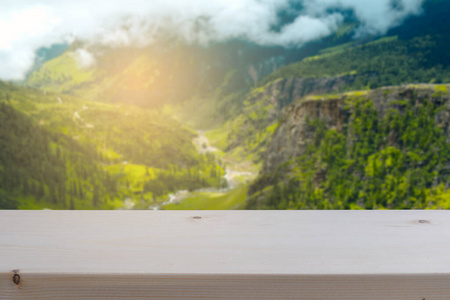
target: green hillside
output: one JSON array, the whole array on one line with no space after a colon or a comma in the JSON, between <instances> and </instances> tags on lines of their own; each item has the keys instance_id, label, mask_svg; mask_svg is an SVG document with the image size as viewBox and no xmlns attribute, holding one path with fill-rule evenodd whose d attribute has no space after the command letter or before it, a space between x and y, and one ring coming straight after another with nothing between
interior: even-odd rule
<instances>
[{"instance_id":1,"label":"green hillside","mask_svg":"<svg viewBox=\"0 0 450 300\"><path fill-rule=\"evenodd\" d=\"M282 68L268 76L260 82L261 86L280 78L303 77L317 78L324 77L332 77L346 75L356 75L354 81L342 90L357 90L399 85L405 83L441 83L450 81L450 54L446 50L450 42L450 38L446 35L429 35L403 40L395 36L382 38L372 42L354 46L346 45L325 51L320 55L307 58L302 61Z\"/></svg>"},{"instance_id":2,"label":"green hillside","mask_svg":"<svg viewBox=\"0 0 450 300\"><path fill-rule=\"evenodd\" d=\"M2 202L2 207L39 208L69 208L80 209L101 208L108 209L122 207L126 198L138 207L145 207L163 201L166 195L179 189L195 189L211 186L222 186L222 168L218 165L214 156L199 154L191 142L196 133L186 129L168 116L158 112L124 104L114 105L81 100L79 98L19 87L9 84L0 83L1 121L1 133L0 140L2 152L0 164Z\"/></svg>"},{"instance_id":3,"label":"green hillside","mask_svg":"<svg viewBox=\"0 0 450 300\"><path fill-rule=\"evenodd\" d=\"M370 120L368 115L358 116L356 109L361 101L370 107L370 99L363 98L359 100L349 104L350 119L355 118L346 128L358 128L360 122L366 127L358 129L361 135L356 141L369 140L371 145L366 142L355 148L345 148L353 140L347 131L340 132L320 126L320 121L309 129L317 135L317 143L309 146L308 153L281 167L277 172L262 174L249 190L248 209L312 209L385 208L448 208L448 184L449 180L447 166L449 160L447 135L433 119L447 104L437 102L421 103L412 98L398 99L399 103L406 101L401 108L397 104L384 108L390 112L387 116L380 117L372 110L369 114L373 114L372 124L365 124L362 120ZM402 40L396 36L383 38L360 45L353 43L323 50L321 54L282 68L262 80L259 85L242 98L242 106L238 113L213 132L218 137L217 145L227 153L259 164L275 149L269 149L274 134L289 110L289 105L310 95L317 95L317 99L333 100L340 97L339 92L353 92L353 96L362 96L368 91L385 86L393 86L411 83L433 83L450 82L450 71L447 47L450 41L446 35L431 35ZM401 136L409 141L390 145L386 141L393 136ZM369 169L371 165L381 164L374 175ZM437 86L436 97L447 88ZM317 176L325 178L324 182L318 183ZM414 165L410 162L413 158L421 163ZM392 160L396 160L395 167L389 166ZM391 128L393 122L397 124L395 130ZM328 88L332 94L324 93ZM318 169L325 171L317 175Z\"/></svg>"},{"instance_id":4,"label":"green hillside","mask_svg":"<svg viewBox=\"0 0 450 300\"><path fill-rule=\"evenodd\" d=\"M162 43L144 48L113 48L92 45L88 47L81 44L73 45L62 55L44 63L42 67L32 73L25 82L28 86L51 92L69 94L88 100L111 103L122 103L135 104L142 107L159 108L163 105L182 102L188 99L205 96L217 88L222 88L223 84L230 81L230 75L236 67L237 62L232 59L230 54L223 55L222 51L234 53L234 50L223 50L220 46L207 48L190 45L180 45L174 42L166 44ZM234 77L234 85L226 84L229 92L231 88L242 89L246 84L241 70ZM79 56L79 50L89 54L93 62L90 66L84 66Z\"/></svg>"},{"instance_id":5,"label":"green hillside","mask_svg":"<svg viewBox=\"0 0 450 300\"><path fill-rule=\"evenodd\" d=\"M308 117L303 121L293 121L292 116L280 121L280 127L300 130L302 139L298 144L287 144L282 141L290 137L286 130L274 137L276 147L295 147L302 150L303 154L297 155L282 163L275 170L263 172L250 189L251 198L247 208L256 209L384 209L405 209L450 208L450 194L447 189L450 181L450 151L448 119L449 111L449 85L427 87L412 86L397 92L397 88L386 88L374 94L368 93L355 93L307 98L294 105L294 110L322 105L326 107L327 103L336 105L335 112L323 110L321 117ZM335 118L331 126L325 123L330 123L330 118ZM389 93L395 93L395 97L391 99Z\"/></svg>"},{"instance_id":6,"label":"green hillside","mask_svg":"<svg viewBox=\"0 0 450 300\"><path fill-rule=\"evenodd\" d=\"M403 40L396 37L385 37L359 46L353 42L336 47L325 49L317 56L307 58L300 62L283 67L266 77L251 91L241 99L239 113L231 117L227 123L222 127L222 131L227 135L226 148L230 151L243 151L252 157L256 162L260 162L263 156L284 107L305 96L315 94L337 93L347 91L368 90L385 86L393 86L414 83L435 83L450 82L450 57L446 49L450 43L450 39L444 35L416 37L410 40ZM297 84L298 78L303 81Z\"/></svg>"},{"instance_id":7,"label":"green hillside","mask_svg":"<svg viewBox=\"0 0 450 300\"><path fill-rule=\"evenodd\" d=\"M385 36L357 36L361 25L355 12L336 9L344 15L343 24L337 32L297 48L262 46L243 40L234 40L201 46L168 38L146 47L111 47L78 41L69 46L63 54L45 62L30 74L22 86L0 83L2 135L0 141L3 151L0 163L2 206L24 208L133 209L317 209L450 208L448 197L449 163L447 85L450 81L450 38L446 31L448 4L443 0L424 1L423 14L405 19L405 25L390 29ZM371 96L381 91L397 98L379 102ZM91 60L91 65L83 65L81 53ZM426 97L415 97L425 90L430 91ZM337 115L339 122L330 125Z\"/></svg>"},{"instance_id":8,"label":"green hillside","mask_svg":"<svg viewBox=\"0 0 450 300\"><path fill-rule=\"evenodd\" d=\"M37 87L50 92L62 93L76 89L80 89L83 85L85 86L94 82L101 75L94 69L84 69L79 66L73 53L65 52L64 54L53 59L47 62L40 68L31 74L27 82L32 86Z\"/></svg>"}]
</instances>

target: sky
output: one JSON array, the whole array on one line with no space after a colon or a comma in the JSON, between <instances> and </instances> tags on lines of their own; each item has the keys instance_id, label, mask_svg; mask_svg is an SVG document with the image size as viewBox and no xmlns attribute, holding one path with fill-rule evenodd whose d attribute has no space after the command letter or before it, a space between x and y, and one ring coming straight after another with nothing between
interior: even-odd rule
<instances>
[{"instance_id":1,"label":"sky","mask_svg":"<svg viewBox=\"0 0 450 300\"><path fill-rule=\"evenodd\" d=\"M34 63L37 49L59 43L70 43L77 39L92 43L117 47L130 46L143 47L155 42L161 36L175 36L188 43L207 45L211 42L220 42L238 38L266 46L301 47L304 43L315 40L335 32L343 22L344 16L337 11L344 9L353 11L361 25L357 30L357 35L372 34L383 34L391 28L400 24L408 16L421 14L423 0L129 0L125 1L121 0L0 0L0 80L22 80ZM82 68L95 65L95 57L85 49L80 49L74 54L78 59ZM283 12L294 16L291 23L285 24L278 30L274 30L280 23L279 15Z\"/></svg>"}]
</instances>

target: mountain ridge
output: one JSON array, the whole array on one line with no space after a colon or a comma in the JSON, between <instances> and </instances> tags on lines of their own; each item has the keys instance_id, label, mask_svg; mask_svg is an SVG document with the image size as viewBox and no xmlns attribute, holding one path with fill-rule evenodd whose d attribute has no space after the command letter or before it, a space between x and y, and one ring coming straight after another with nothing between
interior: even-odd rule
<instances>
[{"instance_id":1,"label":"mountain ridge","mask_svg":"<svg viewBox=\"0 0 450 300\"><path fill-rule=\"evenodd\" d=\"M265 154L262 172L249 191L250 199L248 208L349 208L353 207L378 208L420 208L448 206L450 197L444 198L438 203L430 199L433 191L448 189L450 180L450 153L448 146L450 142L450 102L449 85L406 85L398 87L386 87L370 91L352 92L336 95L309 96L286 108ZM405 190L403 195L388 196L383 192L398 191L401 184ZM368 194L367 189L377 190L380 194ZM373 180L381 180L376 185Z\"/></svg>"},{"instance_id":2,"label":"mountain ridge","mask_svg":"<svg viewBox=\"0 0 450 300\"><path fill-rule=\"evenodd\" d=\"M232 207L242 207L245 192L248 200L247 208L279 209L449 208L446 161L448 157L448 84L450 80L450 56L447 50L450 42L445 26L450 20L443 15L450 9L445 0L426 0L423 15L407 18L403 25L392 29L383 35L355 36L359 25L353 11L343 11L346 20L336 33L297 48L264 47L238 39L204 46L183 43L170 39L142 48L116 48L76 41L61 55L53 57L33 72L21 86L0 83L0 102L4 111L23 121L23 126L2 114L0 121L12 130L2 130L5 156L0 163L0 177L5 178L12 173L13 179L0 186L0 196L9 200L1 205L25 208L120 208L123 203L139 208L159 207L170 194L209 187L222 188L227 163L240 174L254 174L258 168L262 171L254 183L253 176L240 178L239 188L224 195L194 192L184 204L172 203L166 207L221 207L225 203L240 203ZM51 177L28 174L16 155L43 157L42 162L56 161ZM48 149L39 154L25 147L22 138L10 136L24 130L38 136L49 135L43 143ZM215 153L197 153L192 143L197 129L214 144ZM34 163L33 173L44 173L44 164ZM81 54L89 56L91 65L81 62ZM278 16L288 25L293 16ZM18 173L8 161L15 161ZM424 137L418 137L413 131L420 132ZM27 134L30 143L37 143ZM444 154L439 158L436 148ZM209 149L209 142L201 146ZM425 140L433 145L427 148Z\"/></svg>"}]
</instances>

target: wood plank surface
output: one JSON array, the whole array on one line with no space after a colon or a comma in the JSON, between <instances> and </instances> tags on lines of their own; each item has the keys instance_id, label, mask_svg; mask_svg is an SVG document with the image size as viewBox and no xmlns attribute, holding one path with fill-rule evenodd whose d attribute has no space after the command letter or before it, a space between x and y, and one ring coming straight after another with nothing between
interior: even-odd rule
<instances>
[{"instance_id":1,"label":"wood plank surface","mask_svg":"<svg viewBox=\"0 0 450 300\"><path fill-rule=\"evenodd\" d=\"M450 299L450 212L442 211L195 211L0 211L0 299L122 299L139 298L176 299Z\"/></svg>"}]
</instances>

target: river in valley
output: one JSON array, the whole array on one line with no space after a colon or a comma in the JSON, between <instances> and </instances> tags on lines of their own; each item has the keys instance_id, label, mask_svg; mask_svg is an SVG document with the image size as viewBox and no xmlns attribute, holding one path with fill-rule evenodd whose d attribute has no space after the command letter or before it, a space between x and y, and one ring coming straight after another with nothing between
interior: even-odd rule
<instances>
[{"instance_id":1,"label":"river in valley","mask_svg":"<svg viewBox=\"0 0 450 300\"><path fill-rule=\"evenodd\" d=\"M224 194L236 188L241 184L249 180L254 176L254 172L243 171L239 171L234 169L232 164L227 165L229 166L224 167L225 171L224 178L227 184L227 188L205 188L193 191L184 190L180 190L174 193L168 195L168 200L159 204L149 206L149 209L155 210L159 210L166 205L174 203L178 203L191 196L195 193L220 193ZM206 136L204 131L198 131L198 135L193 141L198 151L203 154L210 153L214 153L219 151L216 147L211 146L210 142Z\"/></svg>"}]
</instances>

